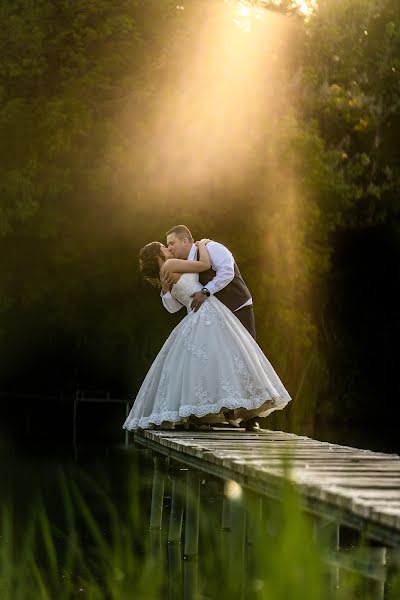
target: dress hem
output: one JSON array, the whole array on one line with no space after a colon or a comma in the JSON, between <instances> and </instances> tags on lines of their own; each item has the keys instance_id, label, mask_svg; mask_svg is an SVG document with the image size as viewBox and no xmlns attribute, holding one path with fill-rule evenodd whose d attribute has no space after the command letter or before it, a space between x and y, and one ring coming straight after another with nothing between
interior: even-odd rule
<instances>
[{"instance_id":1,"label":"dress hem","mask_svg":"<svg viewBox=\"0 0 400 600\"><path fill-rule=\"evenodd\" d=\"M257 400L243 399L232 399L226 398L213 405L208 404L204 406L185 405L180 407L179 411L164 411L153 413L148 417L128 419L124 423L123 428L131 431L137 429L148 429L154 426L160 426L163 422L174 423L178 423L184 419L194 416L198 418L202 418L208 415L215 415L224 410L228 411L242 409L250 412L256 410L265 404L265 411L256 416L264 417L276 410L281 410L290 402L291 398L272 397L266 400L259 398Z\"/></svg>"}]
</instances>

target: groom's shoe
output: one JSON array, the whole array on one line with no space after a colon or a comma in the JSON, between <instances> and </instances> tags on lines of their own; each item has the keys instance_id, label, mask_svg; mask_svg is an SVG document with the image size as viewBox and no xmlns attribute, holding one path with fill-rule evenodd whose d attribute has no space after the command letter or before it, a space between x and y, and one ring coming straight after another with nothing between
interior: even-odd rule
<instances>
[{"instance_id":1,"label":"groom's shoe","mask_svg":"<svg viewBox=\"0 0 400 600\"><path fill-rule=\"evenodd\" d=\"M188 426L188 430L195 431L207 430L211 430L211 428L210 424L200 422L202 421L201 420L189 416L189 420L187 424Z\"/></svg>"},{"instance_id":2,"label":"groom's shoe","mask_svg":"<svg viewBox=\"0 0 400 600\"><path fill-rule=\"evenodd\" d=\"M188 428L188 430L193 431L207 431L211 430L211 426L208 424L202 423L204 424L196 424L192 422L190 422Z\"/></svg>"},{"instance_id":3,"label":"groom's shoe","mask_svg":"<svg viewBox=\"0 0 400 600\"><path fill-rule=\"evenodd\" d=\"M242 426L244 426L246 431L248 431L259 432L261 429L257 419L257 417L253 417L242 423Z\"/></svg>"},{"instance_id":4,"label":"groom's shoe","mask_svg":"<svg viewBox=\"0 0 400 600\"><path fill-rule=\"evenodd\" d=\"M226 420L230 427L238 428L242 427L241 426L238 421L239 420L230 419L226 419Z\"/></svg>"}]
</instances>

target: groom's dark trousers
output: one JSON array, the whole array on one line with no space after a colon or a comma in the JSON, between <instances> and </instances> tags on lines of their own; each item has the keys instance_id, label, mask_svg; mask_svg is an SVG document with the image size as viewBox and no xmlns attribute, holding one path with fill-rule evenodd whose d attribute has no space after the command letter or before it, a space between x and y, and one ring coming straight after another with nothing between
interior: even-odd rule
<instances>
[{"instance_id":1,"label":"groom's dark trousers","mask_svg":"<svg viewBox=\"0 0 400 600\"><path fill-rule=\"evenodd\" d=\"M253 306L249 305L242 308L232 313L240 320L240 321L246 329L247 329L254 339L256 339L255 316L254 318Z\"/></svg>"}]
</instances>

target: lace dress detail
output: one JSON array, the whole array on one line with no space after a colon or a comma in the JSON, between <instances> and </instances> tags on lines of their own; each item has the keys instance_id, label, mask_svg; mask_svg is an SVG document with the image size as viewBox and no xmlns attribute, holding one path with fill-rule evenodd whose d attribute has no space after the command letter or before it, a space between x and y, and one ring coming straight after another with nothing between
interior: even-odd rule
<instances>
[{"instance_id":1,"label":"lace dress detail","mask_svg":"<svg viewBox=\"0 0 400 600\"><path fill-rule=\"evenodd\" d=\"M197 312L190 310L191 295L202 288L197 274L184 274L172 288L171 294L188 309L188 314L171 333L158 354L145 378L123 427L127 429L147 428L166 422L180 422L192 415L212 422L224 420L223 412L234 409L243 419L246 414L266 416L273 411L284 407L291 399L272 366L256 342L233 313L214 296L208 298Z\"/></svg>"}]
</instances>

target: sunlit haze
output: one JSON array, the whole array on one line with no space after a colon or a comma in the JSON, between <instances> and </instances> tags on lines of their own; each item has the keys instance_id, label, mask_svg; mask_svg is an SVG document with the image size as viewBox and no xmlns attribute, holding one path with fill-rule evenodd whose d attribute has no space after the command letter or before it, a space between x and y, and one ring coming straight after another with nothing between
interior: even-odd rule
<instances>
[{"instance_id":1,"label":"sunlit haze","mask_svg":"<svg viewBox=\"0 0 400 600\"><path fill-rule=\"evenodd\" d=\"M298 221L303 217L299 208L297 183L288 166L276 150L280 135L282 119L289 113L294 92L289 84L287 63L291 60L292 44L301 16L265 9L266 3L251 4L244 2L203 2L200 9L197 3L176 5L176 17L174 34L165 35L165 43L168 48L168 76L158 83L157 94L145 100L152 134L141 141L142 153L141 175L152 187L155 208L160 201L171 206L171 214L179 214L183 203L200 211L207 207L218 212L218 205L212 202L216 191L226 197L246 181L250 181L257 169L256 158L264 163L265 181L260 183L258 193L266 196L266 212L260 215L257 242L268 255L270 273L285 273L287 285L298 286L297 277L301 259L298 250ZM127 107L125 115L127 136L131 130L132 146L137 145L137 121L141 119ZM315 0L296 2L297 8L305 15L315 7ZM244 197L242 210L245 215L248 198ZM136 184L135 179L131 184L134 191Z\"/></svg>"},{"instance_id":2,"label":"sunlit haze","mask_svg":"<svg viewBox=\"0 0 400 600\"><path fill-rule=\"evenodd\" d=\"M248 6L244 3L220 2L204 2L201 14L190 6L176 5L177 18L182 18L182 29L178 40L172 37L167 41L169 52L168 79L162 82L161 92L155 96L162 99L162 105L150 104L152 136L143 143L143 170L149 178L156 179L160 189L178 193L189 186L206 185L211 181L224 183L242 179L252 166L251 161L255 149L267 137L273 136L284 103L285 63L293 22L293 18L257 7ZM136 144L135 130L137 115L131 115L132 144ZM126 116L129 130L130 111L127 106Z\"/></svg>"}]
</instances>

